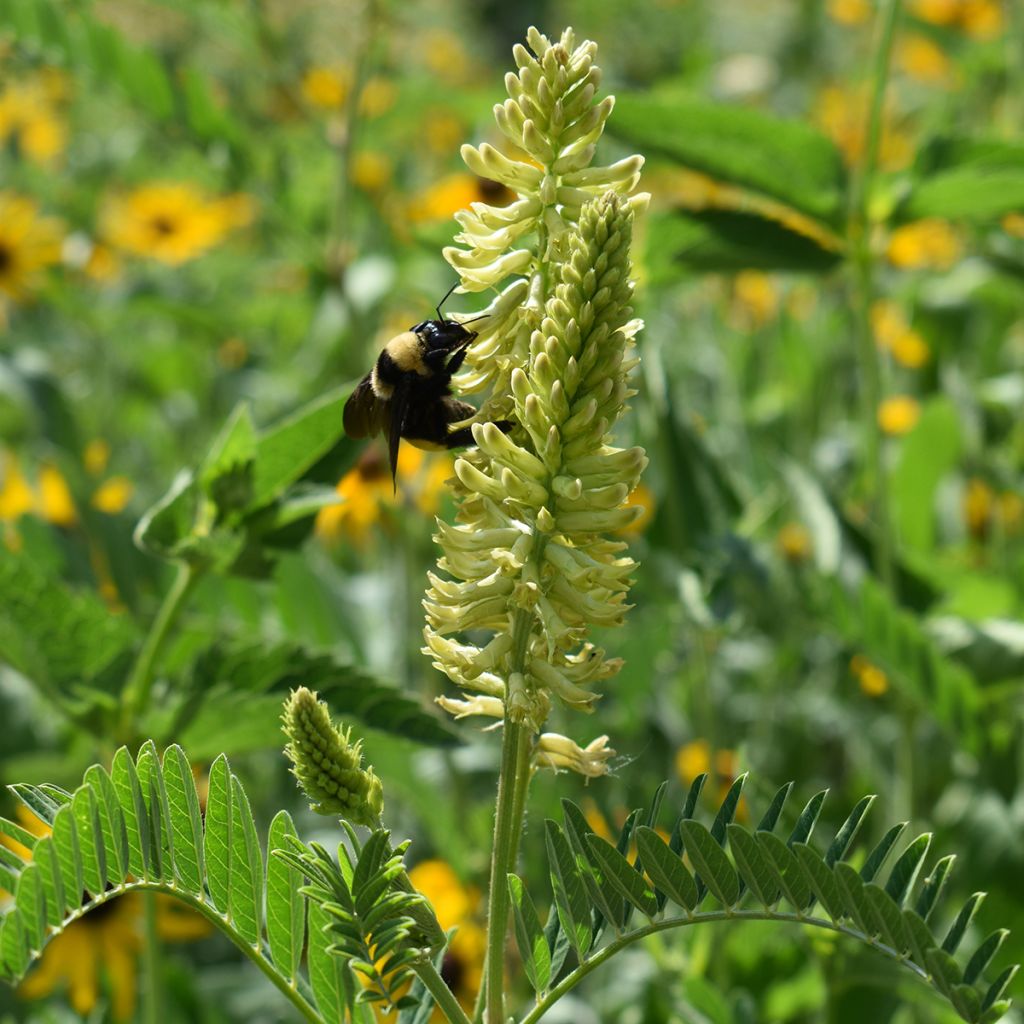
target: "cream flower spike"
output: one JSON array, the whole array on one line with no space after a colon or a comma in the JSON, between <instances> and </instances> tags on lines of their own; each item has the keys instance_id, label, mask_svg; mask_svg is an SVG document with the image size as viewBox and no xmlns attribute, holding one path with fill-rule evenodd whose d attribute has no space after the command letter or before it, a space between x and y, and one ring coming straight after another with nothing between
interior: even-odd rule
<instances>
[{"instance_id":1,"label":"cream flower spike","mask_svg":"<svg viewBox=\"0 0 1024 1024\"><path fill-rule=\"evenodd\" d=\"M615 101L612 97L596 100L601 73L595 62L597 46L588 40L576 45L572 30L567 29L556 43L531 27L526 35L529 48L517 44L513 53L519 72L506 75L507 101L494 107L496 123L516 155L508 155L486 143L462 148L463 160L475 174L501 183L519 196L512 204L500 208L477 202L455 216L462 230L443 254L460 276L462 292L493 290L514 277L488 311L490 319L477 328L479 337L467 354L465 370L456 379L456 388L465 394L491 390L492 398L484 405L484 418L503 418L508 407L509 380L514 369L526 365L531 331L536 327L547 296L549 270L567 257L567 237L578 225L584 204L609 190L628 198L638 184L644 158L634 155L609 166L589 166ZM649 196L641 193L628 199L633 210L645 207Z\"/></svg>"}]
</instances>

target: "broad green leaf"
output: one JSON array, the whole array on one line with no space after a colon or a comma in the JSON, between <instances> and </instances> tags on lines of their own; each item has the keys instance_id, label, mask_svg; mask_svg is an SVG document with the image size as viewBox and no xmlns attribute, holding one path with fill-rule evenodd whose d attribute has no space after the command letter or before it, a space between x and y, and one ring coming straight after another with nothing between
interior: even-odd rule
<instances>
[{"instance_id":1,"label":"broad green leaf","mask_svg":"<svg viewBox=\"0 0 1024 1024\"><path fill-rule=\"evenodd\" d=\"M907 848L894 865L884 890L897 904L901 906L914 885L931 843L932 835L928 833L916 838Z\"/></svg>"},{"instance_id":2,"label":"broad green leaf","mask_svg":"<svg viewBox=\"0 0 1024 1024\"><path fill-rule=\"evenodd\" d=\"M259 946L263 913L264 866L258 837L248 799L239 781L233 774L230 779L232 794L232 822L228 897L229 913L239 932L254 946Z\"/></svg>"},{"instance_id":3,"label":"broad green leaf","mask_svg":"<svg viewBox=\"0 0 1024 1024\"><path fill-rule=\"evenodd\" d=\"M914 907L917 914L927 923L946 884L955 859L955 855L948 855L937 862L922 888Z\"/></svg>"},{"instance_id":4,"label":"broad green leaf","mask_svg":"<svg viewBox=\"0 0 1024 1024\"><path fill-rule=\"evenodd\" d=\"M545 835L555 903L563 932L567 935L581 963L589 949L592 935L592 912L581 875L573 852L559 825L548 818L545 822Z\"/></svg>"},{"instance_id":5,"label":"broad green leaf","mask_svg":"<svg viewBox=\"0 0 1024 1024\"><path fill-rule=\"evenodd\" d=\"M274 852L287 848L286 836L297 836L291 817L286 810L277 813L271 824L268 837L266 912L266 926L271 956L274 962L289 979L297 978L305 940L305 901L298 892L303 883L303 875Z\"/></svg>"},{"instance_id":6,"label":"broad green leaf","mask_svg":"<svg viewBox=\"0 0 1024 1024\"><path fill-rule=\"evenodd\" d=\"M934 549L936 524L935 495L941 482L959 463L962 447L960 417L951 399L938 396L924 403L918 424L901 440L898 460L890 476L890 489L893 511L901 542L927 554Z\"/></svg>"},{"instance_id":7,"label":"broad green leaf","mask_svg":"<svg viewBox=\"0 0 1024 1024\"><path fill-rule=\"evenodd\" d=\"M30 832L22 826L12 821L0 817L0 835L5 836L24 847L31 852L34 848L38 841L39 837Z\"/></svg>"},{"instance_id":8,"label":"broad green leaf","mask_svg":"<svg viewBox=\"0 0 1024 1024\"><path fill-rule=\"evenodd\" d=\"M140 787L145 800L149 823L149 846L151 853L151 870L154 876L171 882L174 876L169 834L169 813L166 803L166 793L159 758L152 740L147 740L140 750L136 763Z\"/></svg>"},{"instance_id":9,"label":"broad green leaf","mask_svg":"<svg viewBox=\"0 0 1024 1024\"><path fill-rule=\"evenodd\" d=\"M538 995L547 989L551 980L551 954L534 905L520 878L513 874L508 874L508 884L514 920L514 931L524 969L534 990Z\"/></svg>"},{"instance_id":10,"label":"broad green leaf","mask_svg":"<svg viewBox=\"0 0 1024 1024\"><path fill-rule=\"evenodd\" d=\"M199 488L191 471L180 471L172 482L167 492L140 518L133 535L136 544L144 550L164 559L174 559L187 554L183 547L184 542L190 537L196 522Z\"/></svg>"},{"instance_id":11,"label":"broad green leaf","mask_svg":"<svg viewBox=\"0 0 1024 1024\"><path fill-rule=\"evenodd\" d=\"M743 772L731 785L715 817L710 830L712 836L720 846L724 845L726 837L726 827L734 819L748 774Z\"/></svg>"},{"instance_id":12,"label":"broad green leaf","mask_svg":"<svg viewBox=\"0 0 1024 1024\"><path fill-rule=\"evenodd\" d=\"M69 806L61 809L54 822L51 837L52 846L55 851L62 878L66 909L72 910L79 906L85 888L83 862L73 809Z\"/></svg>"},{"instance_id":13,"label":"broad green leaf","mask_svg":"<svg viewBox=\"0 0 1024 1024\"><path fill-rule=\"evenodd\" d=\"M826 789L816 794L805 806L796 824L787 841L786 845L790 847L799 841L805 843L809 840L823 804L828 792Z\"/></svg>"},{"instance_id":14,"label":"broad green leaf","mask_svg":"<svg viewBox=\"0 0 1024 1024\"><path fill-rule=\"evenodd\" d=\"M18 914L8 913L0 921L0 952L5 972L15 978L20 977L24 974L30 961L30 953L27 937Z\"/></svg>"},{"instance_id":15,"label":"broad green leaf","mask_svg":"<svg viewBox=\"0 0 1024 1024\"><path fill-rule=\"evenodd\" d=\"M25 866L20 875L16 892L15 912L19 918L30 947L34 952L42 949L47 925L44 890L38 864L32 863Z\"/></svg>"},{"instance_id":16,"label":"broad green leaf","mask_svg":"<svg viewBox=\"0 0 1024 1024\"><path fill-rule=\"evenodd\" d=\"M257 435L248 403L240 402L231 413L211 447L199 469L198 478L201 488L212 498L223 513L240 510L250 504L252 496L251 466L256 452ZM224 493L224 485L232 480L239 482L246 477L245 468L249 467L248 490L244 495Z\"/></svg>"},{"instance_id":17,"label":"broad green leaf","mask_svg":"<svg viewBox=\"0 0 1024 1024\"><path fill-rule=\"evenodd\" d=\"M927 951L926 958L928 971L934 983L948 998L952 999L953 988L960 983L962 979L960 969L951 955L946 950L933 948Z\"/></svg>"},{"instance_id":18,"label":"broad green leaf","mask_svg":"<svg viewBox=\"0 0 1024 1024\"><path fill-rule=\"evenodd\" d=\"M597 865L605 882L623 898L651 919L656 915L659 909L654 892L646 885L642 876L617 849L601 837L592 834L585 837L591 861Z\"/></svg>"},{"instance_id":19,"label":"broad green leaf","mask_svg":"<svg viewBox=\"0 0 1024 1024\"><path fill-rule=\"evenodd\" d=\"M562 804L566 836L575 854L580 873L594 909L594 923L595 943L600 934L605 922L610 922L617 928L623 927L627 910L625 902L605 885L599 866L593 861L585 838L593 832L581 809L569 799L562 799Z\"/></svg>"},{"instance_id":20,"label":"broad green leaf","mask_svg":"<svg viewBox=\"0 0 1024 1024\"><path fill-rule=\"evenodd\" d=\"M637 829L636 838L640 859L644 869L658 890L680 907L688 911L693 910L699 901L699 896L695 882L683 864L679 855L671 850L653 829L643 826ZM659 900L660 907L664 905L664 900Z\"/></svg>"},{"instance_id":21,"label":"broad green leaf","mask_svg":"<svg viewBox=\"0 0 1024 1024\"><path fill-rule=\"evenodd\" d=\"M763 831L772 832L781 814L793 786L792 781L779 788L757 826L756 831Z\"/></svg>"},{"instance_id":22,"label":"broad green leaf","mask_svg":"<svg viewBox=\"0 0 1024 1024\"><path fill-rule=\"evenodd\" d=\"M203 891L203 839L202 820L197 791L190 763L181 747L175 744L166 749L163 762L174 872L177 882L187 891L195 895L201 895Z\"/></svg>"},{"instance_id":23,"label":"broad green leaf","mask_svg":"<svg viewBox=\"0 0 1024 1024\"><path fill-rule=\"evenodd\" d=\"M865 936L870 937L876 933L872 916L866 905L864 893L864 882L854 868L844 862L838 862L833 869L833 874L845 908L845 914Z\"/></svg>"},{"instance_id":24,"label":"broad green leaf","mask_svg":"<svg viewBox=\"0 0 1024 1024\"><path fill-rule=\"evenodd\" d=\"M125 747L121 747L115 754L112 765L111 778L121 809L128 838L129 854L129 870L137 877L143 878L150 877L152 863L151 834L148 814L135 764Z\"/></svg>"},{"instance_id":25,"label":"broad green leaf","mask_svg":"<svg viewBox=\"0 0 1024 1024\"><path fill-rule=\"evenodd\" d=\"M926 969L926 959L927 951L937 947L937 941L926 923L913 909L903 909L902 914L905 933L909 941L912 958L922 969Z\"/></svg>"},{"instance_id":26,"label":"broad green leaf","mask_svg":"<svg viewBox=\"0 0 1024 1024\"><path fill-rule=\"evenodd\" d=\"M935 175L917 184L899 212L901 219L911 220L935 217L982 223L994 222L1007 213L1018 212L1024 207L1024 167L974 165L957 168Z\"/></svg>"},{"instance_id":27,"label":"broad green leaf","mask_svg":"<svg viewBox=\"0 0 1024 1024\"><path fill-rule=\"evenodd\" d=\"M970 959L964 971L964 982L969 985L973 984L980 979L983 972L1002 946L1009 933L1007 929L997 929L982 942Z\"/></svg>"},{"instance_id":28,"label":"broad green leaf","mask_svg":"<svg viewBox=\"0 0 1024 1024\"><path fill-rule=\"evenodd\" d=\"M1020 966L1015 964L1008 967L1002 972L989 988L983 1001L982 1008L986 1010L993 1006L998 1002L1017 973Z\"/></svg>"},{"instance_id":29,"label":"broad green leaf","mask_svg":"<svg viewBox=\"0 0 1024 1024\"><path fill-rule=\"evenodd\" d=\"M875 882L864 885L864 897L876 932L882 941L898 954L902 954L911 946L911 940L907 935L900 909L888 894Z\"/></svg>"},{"instance_id":30,"label":"broad green leaf","mask_svg":"<svg viewBox=\"0 0 1024 1024\"><path fill-rule=\"evenodd\" d=\"M731 907L739 897L739 883L735 872L721 847L701 823L691 820L685 820L680 823L680 831L682 835L687 855L701 880L725 908Z\"/></svg>"},{"instance_id":31,"label":"broad green leaf","mask_svg":"<svg viewBox=\"0 0 1024 1024\"><path fill-rule=\"evenodd\" d=\"M837 225L841 222L845 189L845 174L841 156L832 141L805 122L784 120L754 109L726 105L688 94L620 94L607 130L649 154L662 156L712 177L767 194L815 218Z\"/></svg>"},{"instance_id":32,"label":"broad green leaf","mask_svg":"<svg viewBox=\"0 0 1024 1024\"><path fill-rule=\"evenodd\" d=\"M233 834L232 788L230 771L226 757L221 754L211 766L206 809L204 841L204 856L207 872L207 882L213 904L223 913L228 914L230 909L229 898L233 848L238 840Z\"/></svg>"},{"instance_id":33,"label":"broad green leaf","mask_svg":"<svg viewBox=\"0 0 1024 1024\"><path fill-rule=\"evenodd\" d=\"M831 870L814 849L802 843L797 843L792 847L797 861L812 892L833 921L839 921L845 914L845 907L843 899Z\"/></svg>"},{"instance_id":34,"label":"broad green leaf","mask_svg":"<svg viewBox=\"0 0 1024 1024\"><path fill-rule=\"evenodd\" d=\"M64 890L63 879L58 858L52 842L46 842L38 845L33 861L38 866L46 903L47 923L50 927L57 928L61 926L67 901ZM14 891L15 881L10 891Z\"/></svg>"},{"instance_id":35,"label":"broad green leaf","mask_svg":"<svg viewBox=\"0 0 1024 1024\"><path fill-rule=\"evenodd\" d=\"M774 906L780 896L780 890L760 848L753 835L737 824L730 823L727 830L729 844L741 879L760 903L766 907Z\"/></svg>"}]
</instances>

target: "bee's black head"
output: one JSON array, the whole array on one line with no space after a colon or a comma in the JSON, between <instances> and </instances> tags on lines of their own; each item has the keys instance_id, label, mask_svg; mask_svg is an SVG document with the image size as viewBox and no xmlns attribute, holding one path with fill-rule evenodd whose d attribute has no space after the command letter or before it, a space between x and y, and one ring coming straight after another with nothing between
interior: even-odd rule
<instances>
[{"instance_id":1,"label":"bee's black head","mask_svg":"<svg viewBox=\"0 0 1024 1024\"><path fill-rule=\"evenodd\" d=\"M414 326L410 329L423 340L428 350L440 350L449 351L461 346L476 337L476 332L471 331L461 324L452 320L440 319L424 321Z\"/></svg>"}]
</instances>

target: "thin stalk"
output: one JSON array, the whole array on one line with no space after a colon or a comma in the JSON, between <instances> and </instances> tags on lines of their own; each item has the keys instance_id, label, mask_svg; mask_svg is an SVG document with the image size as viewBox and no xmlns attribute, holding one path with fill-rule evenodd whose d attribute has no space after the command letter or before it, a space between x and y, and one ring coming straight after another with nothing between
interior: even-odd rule
<instances>
[{"instance_id":1,"label":"thin stalk","mask_svg":"<svg viewBox=\"0 0 1024 1024\"><path fill-rule=\"evenodd\" d=\"M156 662L185 603L201 575L201 570L182 562L179 566L174 582L167 593L144 641L123 691L121 729L122 735L127 739L133 739L137 722L148 706Z\"/></svg>"},{"instance_id":2,"label":"thin stalk","mask_svg":"<svg viewBox=\"0 0 1024 1024\"><path fill-rule=\"evenodd\" d=\"M603 963L631 944L666 930L715 921L753 920L766 921L780 921L822 928L859 939L903 964L924 981L928 980L927 973L899 952L856 929L823 919L788 913L767 913L763 911L724 910L696 914L687 918L672 918L652 923L635 931L619 936L570 973L544 996L522 1020L519 1024L536 1024L553 1005Z\"/></svg>"},{"instance_id":3,"label":"thin stalk","mask_svg":"<svg viewBox=\"0 0 1024 1024\"><path fill-rule=\"evenodd\" d=\"M451 1024L471 1024L469 1017L462 1009L455 997L435 968L428 960L414 965L413 969L424 984L433 997L436 1003Z\"/></svg>"},{"instance_id":4,"label":"thin stalk","mask_svg":"<svg viewBox=\"0 0 1024 1024\"><path fill-rule=\"evenodd\" d=\"M484 983L486 987L486 1024L504 1024L504 949L508 922L509 900L507 876L511 868L511 857L518 825L513 816L517 783L517 768L520 763L520 748L528 743L525 727L506 719L503 728L502 760L500 770L489 888L487 946Z\"/></svg>"},{"instance_id":5,"label":"thin stalk","mask_svg":"<svg viewBox=\"0 0 1024 1024\"><path fill-rule=\"evenodd\" d=\"M163 1003L160 958L160 943L157 925L157 897L155 893L147 893L143 895L144 916L143 980L143 1011L145 1024L159 1024L161 1017L160 1013Z\"/></svg>"},{"instance_id":6,"label":"thin stalk","mask_svg":"<svg viewBox=\"0 0 1024 1024\"><path fill-rule=\"evenodd\" d=\"M900 9L900 0L888 0L880 17L874 46L864 161L852 184L849 225L849 235L852 246L855 299L854 306L857 341L862 380L862 402L867 462L874 495L875 535L875 557L880 577L890 592L894 591L894 541L887 474L883 463L882 436L876 415L882 395L881 369L870 323L870 312L875 296L875 266L871 243L871 220L870 205L877 168L882 135L884 103L896 26Z\"/></svg>"}]
</instances>

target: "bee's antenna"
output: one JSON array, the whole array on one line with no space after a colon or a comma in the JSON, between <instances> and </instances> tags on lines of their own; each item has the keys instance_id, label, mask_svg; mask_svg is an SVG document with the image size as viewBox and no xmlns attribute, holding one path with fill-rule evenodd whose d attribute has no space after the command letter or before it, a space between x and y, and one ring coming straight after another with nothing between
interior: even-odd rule
<instances>
[{"instance_id":1,"label":"bee's antenna","mask_svg":"<svg viewBox=\"0 0 1024 1024\"><path fill-rule=\"evenodd\" d=\"M441 308L446 301L460 284L460 280L457 280L437 305L436 309L438 320L443 321L444 319Z\"/></svg>"},{"instance_id":2,"label":"bee's antenna","mask_svg":"<svg viewBox=\"0 0 1024 1024\"><path fill-rule=\"evenodd\" d=\"M491 314L486 312L466 320L460 321L460 326L475 322L481 319L488 318Z\"/></svg>"}]
</instances>

